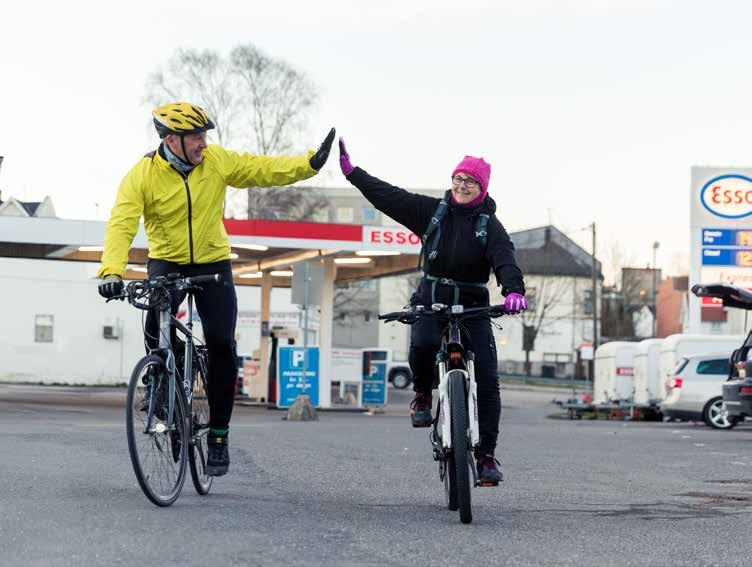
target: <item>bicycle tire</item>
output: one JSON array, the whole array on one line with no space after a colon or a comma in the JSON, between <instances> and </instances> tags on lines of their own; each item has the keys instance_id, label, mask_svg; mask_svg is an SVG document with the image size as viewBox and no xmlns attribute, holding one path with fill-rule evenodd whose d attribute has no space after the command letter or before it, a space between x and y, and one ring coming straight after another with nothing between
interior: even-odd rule
<instances>
[{"instance_id":1,"label":"bicycle tire","mask_svg":"<svg viewBox=\"0 0 752 567\"><path fill-rule=\"evenodd\" d=\"M204 370L207 364L201 364L202 353L197 356L193 384L193 390L191 402L191 441L189 449L189 465L193 484L197 494L204 496L209 494L213 481L213 477L206 474L205 469L208 456L208 447L206 439L208 434L210 412L209 411L206 376Z\"/></svg>"},{"instance_id":2,"label":"bicycle tire","mask_svg":"<svg viewBox=\"0 0 752 567\"><path fill-rule=\"evenodd\" d=\"M454 466L454 461L451 453L444 453L439 462L439 469L440 477L444 484L445 496L448 510L453 511L458 510L456 482L456 478ZM434 434L440 441L443 422L441 409L439 401L439 407L437 407L437 418L434 424Z\"/></svg>"},{"instance_id":3,"label":"bicycle tire","mask_svg":"<svg viewBox=\"0 0 752 567\"><path fill-rule=\"evenodd\" d=\"M452 458L454 466L457 501L461 523L468 523L472 522L470 471L468 444L468 425L465 380L463 372L451 372L449 385L451 409Z\"/></svg>"},{"instance_id":4,"label":"bicycle tire","mask_svg":"<svg viewBox=\"0 0 752 567\"><path fill-rule=\"evenodd\" d=\"M149 367L157 367L159 380L155 388L157 392L161 392L162 380L167 380L167 371L164 361L156 355L150 355L141 359L135 366L129 383L126 410L126 425L129 453L134 472L140 487L149 500L156 505L162 507L169 506L175 502L180 494L185 480L187 469L187 444L179 441L186 439L186 405L182 388L176 387L174 410L174 430L149 434L145 433L148 411L141 411L140 406L145 397L145 384L142 378L147 375ZM166 417L167 400L164 394L160 400L159 393L155 395L155 414L161 413ZM163 425L162 421L155 415L156 425ZM168 479L163 480L161 476L164 471ZM179 447L176 460L175 456L175 446ZM150 462L159 462L155 467L150 466ZM148 377L147 382L152 383L152 379Z\"/></svg>"}]
</instances>

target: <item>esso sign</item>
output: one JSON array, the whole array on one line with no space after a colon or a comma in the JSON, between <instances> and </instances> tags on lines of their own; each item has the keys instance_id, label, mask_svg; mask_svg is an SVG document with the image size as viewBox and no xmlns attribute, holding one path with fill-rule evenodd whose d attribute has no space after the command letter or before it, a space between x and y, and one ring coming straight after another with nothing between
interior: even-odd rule
<instances>
[{"instance_id":1,"label":"esso sign","mask_svg":"<svg viewBox=\"0 0 752 567\"><path fill-rule=\"evenodd\" d=\"M407 252L411 252L420 247L421 241L420 237L408 230L400 227L364 227L364 233L363 244L365 248L388 249L392 249Z\"/></svg>"},{"instance_id":2,"label":"esso sign","mask_svg":"<svg viewBox=\"0 0 752 567\"><path fill-rule=\"evenodd\" d=\"M702 188L700 198L704 207L713 214L725 218L742 218L752 215L752 179L742 175L733 174L720 176L710 180Z\"/></svg>"}]
</instances>

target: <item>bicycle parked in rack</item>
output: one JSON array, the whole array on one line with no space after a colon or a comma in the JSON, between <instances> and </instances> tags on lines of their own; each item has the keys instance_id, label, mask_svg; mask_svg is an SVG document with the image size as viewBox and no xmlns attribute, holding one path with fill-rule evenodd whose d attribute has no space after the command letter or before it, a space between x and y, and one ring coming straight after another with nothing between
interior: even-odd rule
<instances>
[{"instance_id":1,"label":"bicycle parked in rack","mask_svg":"<svg viewBox=\"0 0 752 567\"><path fill-rule=\"evenodd\" d=\"M209 493L213 478L205 473L208 449L206 440L209 430L209 409L207 393L207 350L203 344L196 345L192 331L194 294L200 291L200 284L220 281L220 275L209 275L185 278L177 273L148 280L128 283L122 294L107 300L126 300L133 306L142 310L156 309L159 313L159 347L152 350L136 364L130 379L127 396L126 423L129 452L136 478L145 495L157 506L169 506L179 498L189 467L195 489L201 496ZM187 296L187 321L183 325L170 311L171 302L170 295L174 292L185 292ZM184 349L177 348L182 342L172 345L171 332L172 326L185 337Z\"/></svg>"},{"instance_id":2,"label":"bicycle parked in rack","mask_svg":"<svg viewBox=\"0 0 752 567\"><path fill-rule=\"evenodd\" d=\"M430 436L434 460L439 462L439 476L444 485L448 510L459 510L461 523L470 523L472 519L470 477L472 476L474 486L481 486L472 453L480 441L478 421L477 386L475 379L474 354L463 347L461 337L462 321L474 318L494 318L507 314L503 305L472 308L465 308L461 305L448 306L434 303L429 310L421 305L407 308L403 311L380 315L379 319L389 322L397 321L410 326L421 318L428 317L444 321L447 325L442 335L442 342L436 358L439 378L438 392L439 398Z\"/></svg>"}]
</instances>

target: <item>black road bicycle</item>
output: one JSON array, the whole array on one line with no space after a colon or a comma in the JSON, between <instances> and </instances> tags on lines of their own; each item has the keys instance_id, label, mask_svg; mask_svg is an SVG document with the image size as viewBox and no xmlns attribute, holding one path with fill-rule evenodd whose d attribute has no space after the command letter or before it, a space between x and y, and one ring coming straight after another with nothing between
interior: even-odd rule
<instances>
[{"instance_id":1,"label":"black road bicycle","mask_svg":"<svg viewBox=\"0 0 752 567\"><path fill-rule=\"evenodd\" d=\"M479 443L477 392L473 353L463 347L461 337L462 322L474 318L495 318L506 314L503 305L471 308L465 308L461 305L448 306L443 304L433 304L429 311L421 305L406 308L402 311L382 315L378 318L389 322L396 321L410 325L422 318L431 318L446 322L446 327L442 335L441 347L436 357L438 369L439 382L438 387L439 399L430 436L434 460L439 462L439 476L444 485L448 510L459 511L461 523L468 523L472 521L470 476L475 486L481 486L472 453Z\"/></svg>"},{"instance_id":2,"label":"black road bicycle","mask_svg":"<svg viewBox=\"0 0 752 567\"><path fill-rule=\"evenodd\" d=\"M132 465L139 484L145 495L157 506L169 506L179 498L189 467L195 489L201 495L208 494L214 478L206 474L207 452L207 435L209 431L209 409L207 393L207 350L203 344L196 345L192 331L194 294L201 291L200 284L220 281L221 275L210 275L185 278L176 273L148 280L128 283L122 294L107 300L124 299L140 310L156 309L159 313L159 345L137 363L131 376L127 394L126 421L128 445ZM186 293L188 303L186 324L181 323L171 312L171 293ZM184 342L179 339L172 345L171 331L173 327L185 337Z\"/></svg>"}]
</instances>

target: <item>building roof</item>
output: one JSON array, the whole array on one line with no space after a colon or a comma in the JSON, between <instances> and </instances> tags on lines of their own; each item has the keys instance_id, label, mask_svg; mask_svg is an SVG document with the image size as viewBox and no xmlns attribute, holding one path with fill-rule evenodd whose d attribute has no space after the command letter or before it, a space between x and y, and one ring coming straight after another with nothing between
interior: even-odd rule
<instances>
[{"instance_id":1,"label":"building roof","mask_svg":"<svg viewBox=\"0 0 752 567\"><path fill-rule=\"evenodd\" d=\"M510 236L515 246L517 262L524 273L534 275L555 275L585 277L592 277L592 258L590 254L565 234L555 227L550 225L537 228L511 233ZM596 260L596 269L598 277L602 279L601 263Z\"/></svg>"}]
</instances>

